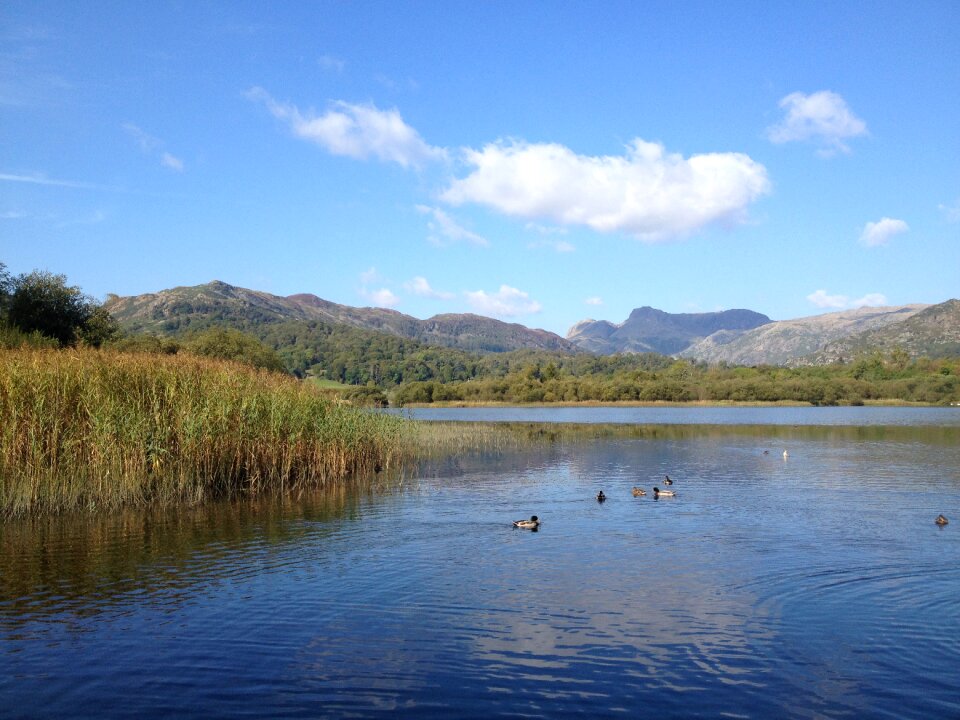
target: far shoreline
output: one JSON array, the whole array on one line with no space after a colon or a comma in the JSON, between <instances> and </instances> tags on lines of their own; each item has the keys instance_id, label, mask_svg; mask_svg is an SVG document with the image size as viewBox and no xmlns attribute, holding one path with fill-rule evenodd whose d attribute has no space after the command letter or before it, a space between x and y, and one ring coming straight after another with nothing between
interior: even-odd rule
<instances>
[{"instance_id":1,"label":"far shoreline","mask_svg":"<svg viewBox=\"0 0 960 720\"><path fill-rule=\"evenodd\" d=\"M839 403L835 405L818 405L802 401L615 401L567 401L545 402L465 401L440 401L428 403L406 403L401 406L390 405L394 409L409 408L507 408L516 407L539 408L562 407L644 407L657 408L674 407L681 408L704 407L730 408L741 407L747 408L770 407L949 407L951 405L892 399L894 400L865 400L859 404Z\"/></svg>"}]
</instances>

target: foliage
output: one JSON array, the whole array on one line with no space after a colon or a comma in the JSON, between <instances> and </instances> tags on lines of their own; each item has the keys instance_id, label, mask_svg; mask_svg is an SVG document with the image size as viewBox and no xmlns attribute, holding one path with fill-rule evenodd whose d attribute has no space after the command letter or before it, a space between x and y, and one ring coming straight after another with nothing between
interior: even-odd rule
<instances>
[{"instance_id":1,"label":"foliage","mask_svg":"<svg viewBox=\"0 0 960 720\"><path fill-rule=\"evenodd\" d=\"M5 322L28 335L35 332L54 339L61 346L71 346L80 341L96 348L117 334L117 327L110 315L93 299L83 294L79 288L67 285L66 277L43 271L36 271L10 279L4 265L0 273L0 298Z\"/></svg>"},{"instance_id":2,"label":"foliage","mask_svg":"<svg viewBox=\"0 0 960 720\"><path fill-rule=\"evenodd\" d=\"M443 383L433 380L403 384L392 392L391 401L397 405L448 401L526 403L575 402L792 402L818 405L863 404L868 401L894 400L939 404L960 401L960 358L910 361L896 351L888 356L873 354L848 364L804 368L707 366L660 357L617 356L595 357L588 361L577 356L543 364L543 357L515 363L503 372L491 372L486 359L479 363L477 377L467 381Z\"/></svg>"},{"instance_id":3,"label":"foliage","mask_svg":"<svg viewBox=\"0 0 960 720\"><path fill-rule=\"evenodd\" d=\"M284 371L283 361L275 351L261 343L257 338L237 330L226 328L214 328L192 334L184 341L183 348L187 351L196 355L240 362L254 367L277 371Z\"/></svg>"}]
</instances>

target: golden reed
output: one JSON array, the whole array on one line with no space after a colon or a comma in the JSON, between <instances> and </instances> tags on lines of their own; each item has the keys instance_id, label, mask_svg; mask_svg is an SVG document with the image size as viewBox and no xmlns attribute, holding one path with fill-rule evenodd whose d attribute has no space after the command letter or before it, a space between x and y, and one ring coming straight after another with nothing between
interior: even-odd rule
<instances>
[{"instance_id":1,"label":"golden reed","mask_svg":"<svg viewBox=\"0 0 960 720\"><path fill-rule=\"evenodd\" d=\"M126 354L93 350L0 349L0 514L11 516L81 509L109 509L147 503L197 502L211 497L322 485L396 464L407 454L403 440L405 421L347 406L288 376L221 361L187 355Z\"/></svg>"}]
</instances>

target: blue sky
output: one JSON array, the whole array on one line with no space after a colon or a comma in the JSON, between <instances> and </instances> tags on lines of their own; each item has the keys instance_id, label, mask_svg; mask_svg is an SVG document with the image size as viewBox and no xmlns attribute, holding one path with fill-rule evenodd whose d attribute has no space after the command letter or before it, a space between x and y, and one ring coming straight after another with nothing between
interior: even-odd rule
<instances>
[{"instance_id":1,"label":"blue sky","mask_svg":"<svg viewBox=\"0 0 960 720\"><path fill-rule=\"evenodd\" d=\"M960 2L486 2L6 2L0 5L0 258L14 274L40 269L58 272L98 299L219 280L280 295L308 292L350 306L382 305L422 318L445 312L474 312L563 334L581 318L623 321L632 308L649 305L674 313L749 308L781 320L866 305L940 302L960 295Z\"/></svg>"}]
</instances>

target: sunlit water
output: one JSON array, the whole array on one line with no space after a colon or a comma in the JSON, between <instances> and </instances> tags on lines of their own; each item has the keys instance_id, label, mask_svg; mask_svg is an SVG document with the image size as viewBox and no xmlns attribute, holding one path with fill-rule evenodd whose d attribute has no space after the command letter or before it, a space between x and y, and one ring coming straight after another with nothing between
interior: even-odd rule
<instances>
[{"instance_id":1,"label":"sunlit water","mask_svg":"<svg viewBox=\"0 0 960 720\"><path fill-rule=\"evenodd\" d=\"M0 717L519 717L610 716L798 718L959 717L960 704L960 434L923 427L862 435L851 428L738 432L715 426L657 438L566 443L496 456L466 456L354 488L291 499L212 505L196 510L6 523L0 530ZM667 473L675 480L676 498L632 497L634 484L651 491ZM544 520L538 532L513 529L510 521L535 514ZM940 512L954 521L942 529L933 523ZM601 505L593 498L601 488L610 498Z\"/></svg>"}]
</instances>

